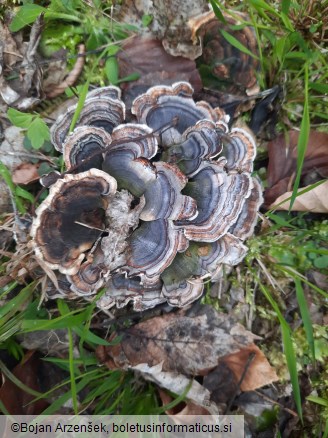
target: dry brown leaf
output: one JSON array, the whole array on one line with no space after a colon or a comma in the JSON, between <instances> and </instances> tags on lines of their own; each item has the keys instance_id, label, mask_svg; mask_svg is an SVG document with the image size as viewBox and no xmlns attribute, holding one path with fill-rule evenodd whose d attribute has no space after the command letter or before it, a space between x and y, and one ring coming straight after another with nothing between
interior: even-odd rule
<instances>
[{"instance_id":1,"label":"dry brown leaf","mask_svg":"<svg viewBox=\"0 0 328 438\"><path fill-rule=\"evenodd\" d=\"M268 206L272 204L277 204L277 198L281 195L291 190L296 173L297 151L297 145L299 134L297 131L290 131L286 139L284 133L274 140L268 143L269 165L268 166L268 188L265 192L265 204ZM307 186L321 179L328 177L328 134L323 132L311 131L310 134L302 172L302 185Z\"/></svg>"},{"instance_id":2,"label":"dry brown leaf","mask_svg":"<svg viewBox=\"0 0 328 438\"><path fill-rule=\"evenodd\" d=\"M216 367L220 358L239 351L247 346L251 345L255 339L259 339L259 337L246 330L243 326L236 322L229 315L217 313L211 306L200 306L195 313L189 313L183 310L153 318L138 324L122 332L122 339L120 344L114 346L104 347L105 356L113 361L118 368L122 368L143 363L153 366L163 362L163 371L173 371L180 372L186 375L206 375L209 370Z\"/></svg>"},{"instance_id":3,"label":"dry brown leaf","mask_svg":"<svg viewBox=\"0 0 328 438\"><path fill-rule=\"evenodd\" d=\"M4 383L0 390L0 399L10 414L15 415L38 415L49 405L45 400L41 399L35 402L31 401L36 397L24 391L17 386L10 380L6 378ZM40 391L38 372L41 364L42 363L33 350L26 353L21 363L14 368L13 373L20 381L30 388L36 391Z\"/></svg>"},{"instance_id":4,"label":"dry brown leaf","mask_svg":"<svg viewBox=\"0 0 328 438\"><path fill-rule=\"evenodd\" d=\"M97 348L98 359L112 369L119 368L131 368L140 370L145 378L149 378L154 381L160 386L175 392L181 394L186 387L191 376L206 376L223 362L228 368L232 383L228 386L236 388L246 367L247 371L243 388L250 388L254 389L272 382L278 379L275 372L259 349L254 345L253 341L259 338L234 321L229 315L217 313L211 306L198 306L189 311L183 310L146 320L118 334L122 337L120 344ZM209 408L202 398L202 402L196 397L191 398L189 391L188 398L201 407ZM216 384L210 383L206 387L210 389L209 394L218 389ZM256 355L253 360L248 364L249 357L252 352ZM201 385L202 391L206 389Z\"/></svg>"},{"instance_id":5,"label":"dry brown leaf","mask_svg":"<svg viewBox=\"0 0 328 438\"><path fill-rule=\"evenodd\" d=\"M41 177L38 173L38 169L40 165L41 164L36 164L25 162L23 162L23 163L17 166L14 170L12 174L12 178L14 183L17 184L28 184L34 181L36 181Z\"/></svg>"},{"instance_id":6,"label":"dry brown leaf","mask_svg":"<svg viewBox=\"0 0 328 438\"><path fill-rule=\"evenodd\" d=\"M65 77L62 81L55 84L53 83L49 84L52 75L48 76L49 80L47 86L44 83L44 90L47 99L51 99L56 97L64 92L66 88L73 86L76 81L79 77L82 72L85 62L85 53L86 49L84 44L80 44L78 48L78 55L75 64L73 68Z\"/></svg>"},{"instance_id":7,"label":"dry brown leaf","mask_svg":"<svg viewBox=\"0 0 328 438\"><path fill-rule=\"evenodd\" d=\"M142 92L147 90L149 87L160 84L165 85L170 85L179 81L187 81L192 85L195 91L200 91L202 88L202 82L194 61L178 56L172 56L165 51L160 41L152 37L146 37L136 36L126 41L123 46L123 50L119 52L117 57L119 65L121 77L125 77L135 73L140 73L140 78L135 81L123 83L122 88L124 94L125 102L131 103L134 98Z\"/></svg>"},{"instance_id":8,"label":"dry brown leaf","mask_svg":"<svg viewBox=\"0 0 328 438\"><path fill-rule=\"evenodd\" d=\"M317 213L328 213L328 180L323 183L312 189L307 192L297 196L293 205L291 211L297 211ZM279 210L289 210L290 201L284 201L292 196L292 192L290 191L278 197L272 205L270 205L270 208L275 208ZM306 189L306 188L299 189L298 192L302 191ZM280 205L278 204L283 203Z\"/></svg>"},{"instance_id":9,"label":"dry brown leaf","mask_svg":"<svg viewBox=\"0 0 328 438\"><path fill-rule=\"evenodd\" d=\"M269 367L266 357L256 345L252 345L245 348L238 352L225 357L222 360L233 373L238 382L240 381L245 370L245 364L249 359L251 354L254 354L254 358L252 359L245 375L241 382L240 389L243 391L252 391L263 386L268 384L268 382L272 382L277 380L277 376L273 368Z\"/></svg>"}]
</instances>

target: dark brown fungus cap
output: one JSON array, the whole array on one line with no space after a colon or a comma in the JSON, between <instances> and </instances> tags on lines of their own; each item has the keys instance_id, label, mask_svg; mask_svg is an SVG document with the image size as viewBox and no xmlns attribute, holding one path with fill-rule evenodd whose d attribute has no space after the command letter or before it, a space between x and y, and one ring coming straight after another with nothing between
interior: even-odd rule
<instances>
[{"instance_id":1,"label":"dark brown fungus cap","mask_svg":"<svg viewBox=\"0 0 328 438\"><path fill-rule=\"evenodd\" d=\"M138 229L134 231L129 239L130 256L128 258L126 269L130 275L144 275L147 277L152 277L156 276L165 270L172 262L177 252L186 245L186 240L182 231L175 228L170 220L159 219L158 220L147 222L143 222Z\"/></svg>"},{"instance_id":2,"label":"dark brown fungus cap","mask_svg":"<svg viewBox=\"0 0 328 438\"><path fill-rule=\"evenodd\" d=\"M98 90L94 90L87 95L83 108L77 121L76 126L91 126L100 127L109 133L111 133L114 127L117 126L125 120L125 105L120 99L120 91L115 87L106 87L104 94ZM65 114L62 114L53 125L51 128L51 139L57 150L62 151L63 143L68 135L73 116L77 108L77 104L68 108Z\"/></svg>"},{"instance_id":3,"label":"dark brown fungus cap","mask_svg":"<svg viewBox=\"0 0 328 438\"><path fill-rule=\"evenodd\" d=\"M61 173L57 171L51 171L50 173L42 175L40 179L40 184L45 187L48 188L52 185L59 179L61 178Z\"/></svg>"},{"instance_id":4,"label":"dark brown fungus cap","mask_svg":"<svg viewBox=\"0 0 328 438\"><path fill-rule=\"evenodd\" d=\"M100 308L109 309L115 305L119 308L126 306L131 301L133 301L134 310L140 311L149 308L151 308L161 303L166 301L165 297L161 297L162 281L157 281L149 287L141 284L139 277L129 278L121 274L114 274L107 284L105 293L97 303Z\"/></svg>"},{"instance_id":5,"label":"dark brown fungus cap","mask_svg":"<svg viewBox=\"0 0 328 438\"><path fill-rule=\"evenodd\" d=\"M200 243L192 242L186 251L177 255L171 265L165 270L161 276L164 283L162 292L167 299L168 303L172 305L182 307L194 301L201 296L204 286L204 279L209 278L216 275L223 263L232 266L238 264L245 256L247 252L247 248L243 245L239 239L228 233L214 243Z\"/></svg>"},{"instance_id":6,"label":"dark brown fungus cap","mask_svg":"<svg viewBox=\"0 0 328 438\"><path fill-rule=\"evenodd\" d=\"M227 125L223 122L217 123L207 120L201 120L184 132L182 136L181 143L172 145L165 151L163 155L166 160L171 163L176 163L186 176L190 176L198 170L201 164L204 159L214 159L222 150L222 139L228 130Z\"/></svg>"},{"instance_id":7,"label":"dark brown fungus cap","mask_svg":"<svg viewBox=\"0 0 328 438\"><path fill-rule=\"evenodd\" d=\"M154 164L156 171L156 179L152 184L148 184L145 193L144 193L146 204L140 215L140 219L146 221L153 221L159 219L191 219L197 216L197 208L196 201L189 196L185 196L180 193L183 188L187 183L187 179L176 166L162 162L158 162Z\"/></svg>"},{"instance_id":8,"label":"dark brown fungus cap","mask_svg":"<svg viewBox=\"0 0 328 438\"><path fill-rule=\"evenodd\" d=\"M199 65L206 65L213 76L217 80L216 85L221 82L223 88L226 92L235 93L245 92L249 95L256 93L258 89L256 74L259 66L258 56L258 46L254 29L248 26L244 26L240 29L233 29L233 26L240 25L243 21L247 21L248 17L244 14L240 14L240 20L236 12L233 18L225 13L226 24L219 22L212 11L206 16L196 18L192 23L194 39L199 38L202 40L203 51L201 56L197 61ZM222 33L222 30L227 32L231 35L245 47L256 56L252 56L241 51L229 43Z\"/></svg>"},{"instance_id":9,"label":"dark brown fungus cap","mask_svg":"<svg viewBox=\"0 0 328 438\"><path fill-rule=\"evenodd\" d=\"M255 158L256 154L256 145L253 137L251 133L247 129L241 128L233 128L230 134L224 137L223 144L223 149L222 154L227 160L227 167L228 171L232 171L245 172L251 173L253 170L253 162Z\"/></svg>"},{"instance_id":10,"label":"dark brown fungus cap","mask_svg":"<svg viewBox=\"0 0 328 438\"><path fill-rule=\"evenodd\" d=\"M135 99L133 103L131 111L136 115L138 122L147 125L156 131L161 131L161 141L163 146L167 146L179 143L182 135L188 128L196 124L199 120L206 119L216 121L219 119L221 113L213 109L205 102L201 102L195 103L192 97L193 91L192 87L187 83L183 82L179 82L170 86L156 86L149 89L148 92Z\"/></svg>"},{"instance_id":11,"label":"dark brown fungus cap","mask_svg":"<svg viewBox=\"0 0 328 438\"><path fill-rule=\"evenodd\" d=\"M263 203L262 188L260 181L254 177L252 179L253 187L250 195L245 201L243 207L236 223L228 231L242 240L249 238L253 234L257 219L258 211L262 203Z\"/></svg>"},{"instance_id":12,"label":"dark brown fungus cap","mask_svg":"<svg viewBox=\"0 0 328 438\"><path fill-rule=\"evenodd\" d=\"M237 220L245 200L250 194L252 186L252 181L249 174L237 174L227 175L219 163L205 164L202 169L193 177L187 185L185 192L197 201L198 215L195 219L188 221L177 221L176 225L183 228L186 237L190 240L209 242L214 242L224 235L228 230Z\"/></svg>"},{"instance_id":13,"label":"dark brown fungus cap","mask_svg":"<svg viewBox=\"0 0 328 438\"><path fill-rule=\"evenodd\" d=\"M32 225L31 234L36 255L51 269L57 269L63 273L72 275L77 273L84 258L84 253L91 248L105 227L105 213L110 197L116 192L116 182L111 176L97 169L93 169L76 175L66 175L51 186L49 194L45 201L39 206L36 212L36 217Z\"/></svg>"},{"instance_id":14,"label":"dark brown fungus cap","mask_svg":"<svg viewBox=\"0 0 328 438\"><path fill-rule=\"evenodd\" d=\"M193 302L201 296L203 292L204 288L204 283L203 279L199 278L191 278L177 284L173 284L169 286L164 285L162 290L162 294L170 305L179 307L183 307Z\"/></svg>"},{"instance_id":15,"label":"dark brown fungus cap","mask_svg":"<svg viewBox=\"0 0 328 438\"><path fill-rule=\"evenodd\" d=\"M145 125L129 124L119 126L113 130L111 147L106 153L102 169L117 179L119 189L127 189L134 195L140 197L145 191L148 185L156 180L156 169L149 160L157 153L158 147L156 138L150 128Z\"/></svg>"},{"instance_id":16,"label":"dark brown fungus cap","mask_svg":"<svg viewBox=\"0 0 328 438\"><path fill-rule=\"evenodd\" d=\"M120 100L121 98L121 89L115 86L111 85L109 86L98 88L96 88L88 92L87 97L87 99L96 97L100 99L104 98L110 98L116 100Z\"/></svg>"},{"instance_id":17,"label":"dark brown fungus cap","mask_svg":"<svg viewBox=\"0 0 328 438\"><path fill-rule=\"evenodd\" d=\"M180 56L173 56L168 54L164 49L160 40L150 37L137 35L127 39L122 45L122 50L117 55L121 76L126 77L136 72L140 74L140 78L135 81L126 82L122 84L122 89L125 103L131 106L132 100L151 87L159 84L166 85L170 85L180 80L185 80L191 83L195 91L199 92L202 88L202 83L195 61L190 60ZM146 57L143 55L147 53Z\"/></svg>"},{"instance_id":18,"label":"dark brown fungus cap","mask_svg":"<svg viewBox=\"0 0 328 438\"><path fill-rule=\"evenodd\" d=\"M91 126L82 126L75 129L72 133L67 136L63 145L63 155L65 164L67 170L74 169L74 173L81 172L94 168L101 169L103 161L103 154L111 142L111 136L104 129Z\"/></svg>"},{"instance_id":19,"label":"dark brown fungus cap","mask_svg":"<svg viewBox=\"0 0 328 438\"><path fill-rule=\"evenodd\" d=\"M98 245L93 253L87 256L87 260L82 263L77 273L71 276L67 275L67 278L71 285L71 290L78 295L83 296L92 295L96 289L97 290L104 285L104 280L103 275L106 270L104 264L104 256L101 249Z\"/></svg>"}]
</instances>

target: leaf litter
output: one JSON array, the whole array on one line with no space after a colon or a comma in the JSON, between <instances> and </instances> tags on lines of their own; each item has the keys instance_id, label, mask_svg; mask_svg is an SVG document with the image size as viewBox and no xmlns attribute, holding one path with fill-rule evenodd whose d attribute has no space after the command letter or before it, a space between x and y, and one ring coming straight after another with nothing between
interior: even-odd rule
<instances>
[{"instance_id":1,"label":"leaf litter","mask_svg":"<svg viewBox=\"0 0 328 438\"><path fill-rule=\"evenodd\" d=\"M206 403L215 391L220 391L219 387L208 384L211 391L206 388L206 377L218 367L226 366L230 372L231 379L237 389L238 382L242 391L250 391L271 383L278 379L274 370L270 365L264 355L254 343L259 337L246 330L242 325L234 321L229 315L219 313L209 305L196 305L188 310L181 310L153 318L135 325L130 328L116 332L122 338L119 344L112 346L98 348L97 353L101 362L106 364L110 369L126 369L130 368L140 371L145 378L155 381L158 385L176 393L181 394L189 381L197 376L204 378L204 384L200 386L199 382L193 381L192 392L187 394L187 399L206 408ZM251 355L253 360L247 364ZM246 375L241 379L246 368ZM115 333L109 340L113 340Z\"/></svg>"}]
</instances>

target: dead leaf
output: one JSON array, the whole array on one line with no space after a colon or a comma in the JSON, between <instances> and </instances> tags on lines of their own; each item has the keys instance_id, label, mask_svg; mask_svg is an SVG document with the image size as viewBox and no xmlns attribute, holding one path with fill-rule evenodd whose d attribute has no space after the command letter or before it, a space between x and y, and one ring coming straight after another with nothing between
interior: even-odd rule
<instances>
[{"instance_id":1,"label":"dead leaf","mask_svg":"<svg viewBox=\"0 0 328 438\"><path fill-rule=\"evenodd\" d=\"M245 370L245 366L251 354L255 354L241 383L240 388L243 391L252 391L268 384L268 382L272 382L277 380L277 376L274 370L268 364L268 362L265 356L257 346L253 344L236 353L227 356L222 359L222 362L226 364L233 373L238 382L240 381Z\"/></svg>"},{"instance_id":2,"label":"dead leaf","mask_svg":"<svg viewBox=\"0 0 328 438\"><path fill-rule=\"evenodd\" d=\"M189 314L183 310L153 318L138 324L120 333L122 337L121 343L114 346L104 347L108 357L112 359L118 368L123 368L143 363L153 366L163 362L163 371L176 371L188 375L206 375L209 370L217 366L219 359L229 354L236 352L253 343L254 340L259 338L234 321L229 315L217 313L211 306L201 306L196 314Z\"/></svg>"},{"instance_id":3,"label":"dead leaf","mask_svg":"<svg viewBox=\"0 0 328 438\"><path fill-rule=\"evenodd\" d=\"M15 184L28 184L34 181L36 181L41 177L38 173L38 169L40 165L39 163L37 164L30 163L26 162L23 162L23 163L17 166L14 170L12 174L12 179Z\"/></svg>"},{"instance_id":4,"label":"dead leaf","mask_svg":"<svg viewBox=\"0 0 328 438\"><path fill-rule=\"evenodd\" d=\"M297 131L290 131L286 139L283 133L274 140L268 143L269 164L268 167L268 188L265 192L265 205L277 204L277 198L281 195L291 190L293 185L296 173L297 151L297 145L299 134ZM302 186L307 186L321 179L328 177L328 134L316 131L311 131L310 134L302 172Z\"/></svg>"},{"instance_id":5,"label":"dead leaf","mask_svg":"<svg viewBox=\"0 0 328 438\"><path fill-rule=\"evenodd\" d=\"M253 341L259 338L234 321L232 317L226 314L219 314L210 306L196 306L188 311L182 310L150 319L118 333L121 337L121 343L106 347L102 346L97 349L97 355L100 361L112 369L119 368L125 369L130 368L141 371L144 377L154 381L160 386L179 394L186 388L191 376L206 376L222 362L226 365L231 376L229 386L236 388L246 367L247 371L243 388L250 388L254 389L272 382L278 379L275 372L259 349L254 345ZM212 401L212 393L219 387L208 383L207 387L211 389L211 392L203 386L201 400L189 392L187 397L194 403L208 409L207 391ZM251 353L255 354L254 360L247 366L248 359Z\"/></svg>"},{"instance_id":6,"label":"dead leaf","mask_svg":"<svg viewBox=\"0 0 328 438\"><path fill-rule=\"evenodd\" d=\"M135 73L140 73L140 78L135 81L123 83L122 88L124 95L124 100L130 102L141 92L146 91L149 87L160 84L165 85L171 85L175 82L182 81L190 82L195 91L200 91L202 87L202 82L194 61L178 56L172 56L165 51L160 41L154 38L136 36L128 40L123 46L123 50L119 52L117 57L119 65L121 77L125 77Z\"/></svg>"},{"instance_id":7,"label":"dead leaf","mask_svg":"<svg viewBox=\"0 0 328 438\"><path fill-rule=\"evenodd\" d=\"M328 180L323 183L305 193L298 195L292 207L291 211L299 211L317 213L328 213ZM268 208L275 208L281 210L289 210L290 201L284 201L292 196L292 191L285 193L277 198L273 204ZM302 191L306 189L306 188L299 189L298 192ZM280 205L278 204L283 203Z\"/></svg>"},{"instance_id":8,"label":"dead leaf","mask_svg":"<svg viewBox=\"0 0 328 438\"><path fill-rule=\"evenodd\" d=\"M35 402L31 401L36 397L24 391L7 378L5 378L5 382L0 389L0 399L10 414L15 415L38 415L49 405L45 400L41 399ZM25 355L21 363L14 368L13 373L20 381L33 390L40 392L39 377L38 373L42 362L40 360L35 354L34 350L30 350Z\"/></svg>"},{"instance_id":9,"label":"dead leaf","mask_svg":"<svg viewBox=\"0 0 328 438\"><path fill-rule=\"evenodd\" d=\"M65 89L74 85L74 84L79 77L82 72L84 66L85 60L85 44L80 44L78 48L78 54L76 62L73 68L68 75L59 82L55 83L49 83L53 75L49 74L48 70L48 84L43 83L45 95L49 99L54 98L63 93L64 93ZM63 69L60 71L63 72Z\"/></svg>"}]
</instances>

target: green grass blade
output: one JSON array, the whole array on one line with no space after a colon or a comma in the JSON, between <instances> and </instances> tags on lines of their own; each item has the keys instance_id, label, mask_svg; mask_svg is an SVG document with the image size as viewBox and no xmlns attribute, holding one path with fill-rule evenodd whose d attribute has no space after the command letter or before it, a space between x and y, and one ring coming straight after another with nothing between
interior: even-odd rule
<instances>
[{"instance_id":1,"label":"green grass blade","mask_svg":"<svg viewBox=\"0 0 328 438\"><path fill-rule=\"evenodd\" d=\"M328 399L320 398L322 397L313 396L309 395L311 396L306 397L307 400L318 404L320 405L328 408Z\"/></svg>"},{"instance_id":2,"label":"green grass blade","mask_svg":"<svg viewBox=\"0 0 328 438\"><path fill-rule=\"evenodd\" d=\"M5 406L1 400L0 401L0 413L1 411L3 415L7 415L10 416L10 414L7 410Z\"/></svg>"},{"instance_id":3,"label":"green grass blade","mask_svg":"<svg viewBox=\"0 0 328 438\"><path fill-rule=\"evenodd\" d=\"M312 190L317 187L326 182L326 180L321 180L308 186L301 190L297 191L296 190L296 194L295 198ZM279 206L287 202L292 200L293 196L293 193L292 196L289 197L277 204L268 211L267 214L272 212L273 211L277 210Z\"/></svg>"},{"instance_id":4,"label":"green grass blade","mask_svg":"<svg viewBox=\"0 0 328 438\"><path fill-rule=\"evenodd\" d=\"M94 357L88 357L90 358L85 358L81 359L75 358L75 365L78 366L87 366L98 365L99 361ZM65 366L69 363L69 359L64 359L53 357L43 357L42 360L44 361L53 363L59 366L61 365Z\"/></svg>"},{"instance_id":5,"label":"green grass blade","mask_svg":"<svg viewBox=\"0 0 328 438\"><path fill-rule=\"evenodd\" d=\"M270 12L273 15L279 18L280 18L278 11L276 11L276 9L269 5L263 0L249 0L249 4L253 7L258 15L264 18L267 23L269 23L272 21L268 15L264 11Z\"/></svg>"},{"instance_id":6,"label":"green grass blade","mask_svg":"<svg viewBox=\"0 0 328 438\"><path fill-rule=\"evenodd\" d=\"M0 299L4 299L4 297L12 291L18 284L18 282L17 281L13 281L13 282L8 285L8 284L0 289Z\"/></svg>"},{"instance_id":7,"label":"green grass blade","mask_svg":"<svg viewBox=\"0 0 328 438\"><path fill-rule=\"evenodd\" d=\"M310 315L307 303L304 294L303 288L300 279L296 277L294 281L296 289L296 295L299 306L302 319L308 343L309 343L311 353L313 362L315 362L315 349L314 342L313 329Z\"/></svg>"},{"instance_id":8,"label":"green grass blade","mask_svg":"<svg viewBox=\"0 0 328 438\"><path fill-rule=\"evenodd\" d=\"M51 405L42 412L42 415L51 415L57 412L72 396L71 390L70 390L56 399ZM89 382L89 377L86 377L80 381L76 386L75 391L76 389L76 393L80 392Z\"/></svg>"},{"instance_id":9,"label":"green grass blade","mask_svg":"<svg viewBox=\"0 0 328 438\"><path fill-rule=\"evenodd\" d=\"M215 0L210 0L210 3L216 16L219 20L220 21L225 24L226 22L226 20L223 15L219 6L218 2Z\"/></svg>"},{"instance_id":10,"label":"green grass blade","mask_svg":"<svg viewBox=\"0 0 328 438\"><path fill-rule=\"evenodd\" d=\"M34 399L33 399L31 403L33 403L37 401L42 398L48 398L53 395L55 391L60 390L58 389L63 388L70 383L70 379L65 379L65 380L55 386L46 392L42 394ZM89 382L90 382L95 379L99 379L99 369L94 369L88 372L87 372L80 376L76 376L76 380L81 379L85 379ZM62 395L66 397L68 398L65 398L62 404L64 404L71 396L71 392L70 390L64 394ZM49 414L56 412L55 407L54 410L50 410ZM80 390L78 384L77 385L77 392ZM62 405L57 405L56 403L56 406L62 407ZM51 408L52 404L48 407ZM56 400L54 403L58 402Z\"/></svg>"},{"instance_id":11,"label":"green grass blade","mask_svg":"<svg viewBox=\"0 0 328 438\"><path fill-rule=\"evenodd\" d=\"M78 334L82 341L82 343L87 342L91 344L97 345L101 345L108 346L112 344L109 342L102 338L101 338L93 333L89 330L85 330L85 326L84 328L78 327L74 327L73 329L76 334Z\"/></svg>"},{"instance_id":12,"label":"green grass blade","mask_svg":"<svg viewBox=\"0 0 328 438\"><path fill-rule=\"evenodd\" d=\"M34 204L35 200L34 196L31 193L24 189L19 186L16 186L15 191L15 195L19 196L20 197L29 201L30 201L31 204Z\"/></svg>"},{"instance_id":13,"label":"green grass blade","mask_svg":"<svg viewBox=\"0 0 328 438\"><path fill-rule=\"evenodd\" d=\"M307 61L305 64L305 69L304 82L305 80L304 89L304 104L303 115L299 137L297 145L297 167L296 176L294 184L290 203L289 212L290 212L297 196L300 182L303 165L308 143L310 130L309 104L308 92L309 84L309 69Z\"/></svg>"},{"instance_id":14,"label":"green grass blade","mask_svg":"<svg viewBox=\"0 0 328 438\"><path fill-rule=\"evenodd\" d=\"M115 391L119 389L121 387L121 383L120 378L122 372L118 370L113 370L115 371L112 371L110 376L106 377L106 379L100 379L99 381L99 385L92 389L83 401L84 404L87 404L97 397L101 396L104 394L111 394Z\"/></svg>"},{"instance_id":15,"label":"green grass blade","mask_svg":"<svg viewBox=\"0 0 328 438\"><path fill-rule=\"evenodd\" d=\"M191 379L182 394L181 394L169 403L166 405L162 406L154 411L153 414L162 414L178 405L180 403L184 401L188 393L192 386L193 382L193 380Z\"/></svg>"},{"instance_id":16,"label":"green grass blade","mask_svg":"<svg viewBox=\"0 0 328 438\"><path fill-rule=\"evenodd\" d=\"M34 291L37 282L35 280L20 291L18 295L6 303L0 310L0 327L11 318L12 318L15 313L19 311L21 307L32 295Z\"/></svg>"},{"instance_id":17,"label":"green grass blade","mask_svg":"<svg viewBox=\"0 0 328 438\"><path fill-rule=\"evenodd\" d=\"M289 327L287 328L285 324L281 324L283 345L284 345L284 351L286 359L291 381L293 392L294 399L301 422L303 423L302 406L301 398L300 389L298 378L297 365L296 357L292 340Z\"/></svg>"},{"instance_id":18,"label":"green grass blade","mask_svg":"<svg viewBox=\"0 0 328 438\"><path fill-rule=\"evenodd\" d=\"M229 43L234 47L236 48L242 52L256 59L257 60L259 60L259 58L254 54L246 47L241 43L233 36L224 30L222 28L220 31L222 35L227 41Z\"/></svg>"},{"instance_id":19,"label":"green grass blade","mask_svg":"<svg viewBox=\"0 0 328 438\"><path fill-rule=\"evenodd\" d=\"M88 80L83 86L81 90L79 98L76 109L74 114L69 128L69 132L72 132L79 118L85 102L86 97L88 92L90 81Z\"/></svg>"},{"instance_id":20,"label":"green grass blade","mask_svg":"<svg viewBox=\"0 0 328 438\"><path fill-rule=\"evenodd\" d=\"M23 391L37 397L41 398L45 397L40 393L32 389L19 380L5 365L1 360L0 362L0 369L7 378L11 381L19 388Z\"/></svg>"},{"instance_id":21,"label":"green grass blade","mask_svg":"<svg viewBox=\"0 0 328 438\"><path fill-rule=\"evenodd\" d=\"M19 212L19 213L23 214L27 212L23 204L17 195L15 189L16 191L16 187L15 185L12 181L11 175L9 170L0 160L0 177L2 177L6 183L9 189L16 206Z\"/></svg>"},{"instance_id":22,"label":"green grass blade","mask_svg":"<svg viewBox=\"0 0 328 438\"><path fill-rule=\"evenodd\" d=\"M45 330L60 329L71 328L79 325L83 323L85 318L85 311L77 315L73 315L80 310L76 310L69 313L69 314L58 317L53 319L47 320L43 319L37 320L26 320L22 321L21 330L24 332L29 332L39 330Z\"/></svg>"},{"instance_id":23,"label":"green grass blade","mask_svg":"<svg viewBox=\"0 0 328 438\"><path fill-rule=\"evenodd\" d=\"M278 305L272 297L269 291L260 281L260 280L255 273L254 274L257 279L260 288L267 299L275 311L277 315L281 328L282 334L282 338L287 365L293 390L293 394L298 414L301 421L303 424L302 406L300 388L298 378L296 357L292 340L290 328L288 324L284 318L280 310Z\"/></svg>"},{"instance_id":24,"label":"green grass blade","mask_svg":"<svg viewBox=\"0 0 328 438\"><path fill-rule=\"evenodd\" d=\"M75 15L62 13L49 11L46 11L45 15L45 19L46 18L50 20L59 20L70 21L78 23L81 23L82 21L80 18Z\"/></svg>"},{"instance_id":25,"label":"green grass blade","mask_svg":"<svg viewBox=\"0 0 328 438\"><path fill-rule=\"evenodd\" d=\"M291 0L282 0L281 7L282 12L287 15L288 14L291 2Z\"/></svg>"},{"instance_id":26,"label":"green grass blade","mask_svg":"<svg viewBox=\"0 0 328 438\"><path fill-rule=\"evenodd\" d=\"M323 296L327 299L328 297L328 293L322 289L310 282L301 274L296 271L288 269L287 267L277 264L276 263L275 267L289 274L290 277L294 279L295 278L299 278L303 281L302 282L306 284L314 290Z\"/></svg>"},{"instance_id":27,"label":"green grass blade","mask_svg":"<svg viewBox=\"0 0 328 438\"><path fill-rule=\"evenodd\" d=\"M293 218L292 218L288 221L276 214L272 213L269 211L264 215L266 216L272 221L276 223L279 227L278 230L280 227L284 227L291 228L297 230L298 230L298 227L294 226L291 222L292 222Z\"/></svg>"},{"instance_id":28,"label":"green grass blade","mask_svg":"<svg viewBox=\"0 0 328 438\"><path fill-rule=\"evenodd\" d=\"M73 405L74 412L77 416L78 412L78 405L77 392L74 366L75 368L74 359L74 344L73 340L72 331L71 329L68 329L69 349L69 364L70 378L71 390Z\"/></svg>"},{"instance_id":29,"label":"green grass blade","mask_svg":"<svg viewBox=\"0 0 328 438\"><path fill-rule=\"evenodd\" d=\"M326 421L324 435L323 433L323 438L328 438L328 418Z\"/></svg>"}]
</instances>

